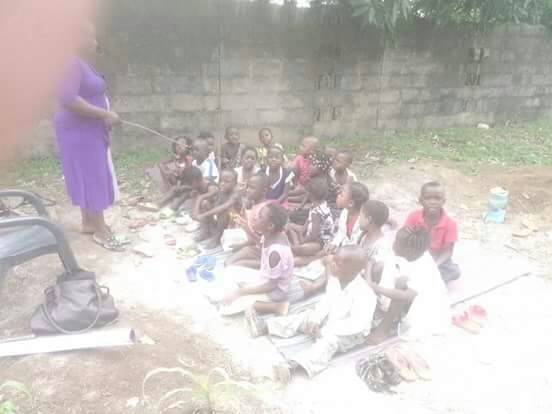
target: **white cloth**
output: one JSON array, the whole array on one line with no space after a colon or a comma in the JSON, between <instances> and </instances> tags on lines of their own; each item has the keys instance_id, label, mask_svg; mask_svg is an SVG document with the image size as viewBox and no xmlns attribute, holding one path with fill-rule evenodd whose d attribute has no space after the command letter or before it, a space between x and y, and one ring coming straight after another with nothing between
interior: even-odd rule
<instances>
[{"instance_id":1,"label":"white cloth","mask_svg":"<svg viewBox=\"0 0 552 414\"><path fill-rule=\"evenodd\" d=\"M336 246L355 245L359 243L362 232L360 225L360 216L354 224L352 232L350 238L347 234L347 221L349 213L347 209L343 209L338 220L337 231L333 238L331 242L332 245Z\"/></svg>"},{"instance_id":2,"label":"white cloth","mask_svg":"<svg viewBox=\"0 0 552 414\"><path fill-rule=\"evenodd\" d=\"M393 289L398 277L406 277L408 287L417 293L404 320L404 325L409 327L407 335L412 339L419 339L430 336L442 334L450 324L451 318L450 305L446 287L441 277L437 266L430 254L426 252L422 257L413 262L409 262L404 259L395 257L386 262L380 283L382 287ZM385 305L384 310L390 304L388 298L384 298Z\"/></svg>"},{"instance_id":3,"label":"white cloth","mask_svg":"<svg viewBox=\"0 0 552 414\"><path fill-rule=\"evenodd\" d=\"M313 316L317 322L323 322L321 332L322 336L349 336L361 334L368 335L370 331L377 300L376 295L363 278L359 275L342 290L339 280L335 277L330 275L327 285L325 294L314 309Z\"/></svg>"},{"instance_id":4,"label":"white cloth","mask_svg":"<svg viewBox=\"0 0 552 414\"><path fill-rule=\"evenodd\" d=\"M347 169L347 175L352 178L353 182L357 182L358 180L356 174L355 174L349 169ZM334 169L332 167L329 172L330 177L335 183L336 179L336 174Z\"/></svg>"},{"instance_id":5,"label":"white cloth","mask_svg":"<svg viewBox=\"0 0 552 414\"><path fill-rule=\"evenodd\" d=\"M193 160L192 165L199 168L201 172L203 177L218 184L219 174L218 169L216 163L213 159L207 158L202 163L198 165L196 160Z\"/></svg>"}]
</instances>

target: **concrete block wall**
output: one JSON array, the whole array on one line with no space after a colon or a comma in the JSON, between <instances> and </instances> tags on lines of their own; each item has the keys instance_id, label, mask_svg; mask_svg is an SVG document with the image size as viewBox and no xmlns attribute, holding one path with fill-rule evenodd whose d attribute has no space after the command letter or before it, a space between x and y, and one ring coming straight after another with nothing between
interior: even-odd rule
<instances>
[{"instance_id":1,"label":"concrete block wall","mask_svg":"<svg viewBox=\"0 0 552 414\"><path fill-rule=\"evenodd\" d=\"M327 137L360 134L379 129L446 127L456 125L474 125L479 122L498 123L510 120L529 120L550 114L552 107L552 45L549 34L540 26L506 25L485 36L477 35L467 30L440 30L420 22L401 37L396 47L384 47L382 37L375 31L361 31L346 11L322 7L298 9L291 4L277 6L261 1L254 2L202 0L152 2L148 0L113 0L105 12L106 20L100 36L104 52L99 67L108 79L114 108L125 119L143 124L172 136L184 134L194 135L205 129L220 136L227 125L239 126L245 142L255 142L260 127L270 127L279 141L293 144L307 133ZM115 147L138 148L164 144L141 130L124 127L115 130ZM44 121L38 129L34 153L51 151L52 134ZM487 50L489 56L476 63L470 56L471 48Z\"/></svg>"}]
</instances>

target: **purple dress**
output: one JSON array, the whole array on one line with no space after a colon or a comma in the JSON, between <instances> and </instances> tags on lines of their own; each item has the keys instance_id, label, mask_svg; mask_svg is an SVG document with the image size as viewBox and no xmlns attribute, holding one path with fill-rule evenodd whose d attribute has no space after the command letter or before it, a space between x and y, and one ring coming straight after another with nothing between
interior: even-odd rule
<instances>
[{"instance_id":1,"label":"purple dress","mask_svg":"<svg viewBox=\"0 0 552 414\"><path fill-rule=\"evenodd\" d=\"M71 199L73 204L94 213L100 213L113 204L115 196L114 182L108 154L109 144L109 132L103 120L83 117L64 107L80 97L90 104L104 109L108 109L108 101L106 95L106 82L90 65L78 58L73 58L65 74L59 93L59 106L54 119L54 124L67 193Z\"/></svg>"}]
</instances>

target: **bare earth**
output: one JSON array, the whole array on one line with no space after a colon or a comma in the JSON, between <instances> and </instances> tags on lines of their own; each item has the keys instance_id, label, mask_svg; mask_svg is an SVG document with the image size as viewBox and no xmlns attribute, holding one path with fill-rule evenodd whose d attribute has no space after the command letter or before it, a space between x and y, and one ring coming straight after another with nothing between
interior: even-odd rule
<instances>
[{"instance_id":1,"label":"bare earth","mask_svg":"<svg viewBox=\"0 0 552 414\"><path fill-rule=\"evenodd\" d=\"M395 395L375 395L356 377L353 367L345 364L330 369L312 381L299 377L285 390L270 383L271 365L280 358L264 339L250 340L240 319L221 319L201 294L201 287L191 286L185 279L185 263L176 259L174 250L166 246L151 259L144 259L131 252L116 254L103 250L78 233L78 211L69 205L59 179L46 186L35 183L25 186L59 202L52 213L66 229L82 266L96 272L102 283L109 285L122 313L122 324L129 325L154 342L126 348L0 359L0 383L7 379L21 381L29 387L34 398L34 408L21 401L22 412L51 414L146 413L155 411L135 402L141 395L142 379L150 370L163 366L177 366L179 355L193 371L205 372L214 367L224 367L233 377L269 387L256 401L245 402L239 412L330 413L342 412L363 413L370 411L385 413L548 414L552 409L552 360L548 354L552 344L552 337L546 333L552 322L552 309L549 305L552 287L547 276L552 264L550 245L552 241L552 169L536 168L501 169L489 166L476 176L464 175L456 166L431 163L417 163L391 166L356 165L372 192L372 198L387 201L398 220L415 207L419 184L429 179L438 179L447 185L448 211L459 220L462 239L480 240L485 247L507 255L521 254L538 267L538 276L528 277L476 300L490 313L489 323L477 337L453 329L448 337L429 344L423 351L432 364L433 381L401 385ZM62 269L56 259L50 256L13 269L0 287L0 337L29 334L29 317L42 299L42 290L53 282ZM480 218L485 211L489 189L498 185L506 187L512 194L507 224L486 226ZM127 233L129 220L124 217L135 213L118 205L109 212L109 219L117 230ZM156 396L177 384L177 378L171 377L152 384L151 393ZM173 227L163 224L147 231L152 239L161 239L164 233L173 231ZM23 187L22 183L11 182L11 186Z\"/></svg>"}]
</instances>

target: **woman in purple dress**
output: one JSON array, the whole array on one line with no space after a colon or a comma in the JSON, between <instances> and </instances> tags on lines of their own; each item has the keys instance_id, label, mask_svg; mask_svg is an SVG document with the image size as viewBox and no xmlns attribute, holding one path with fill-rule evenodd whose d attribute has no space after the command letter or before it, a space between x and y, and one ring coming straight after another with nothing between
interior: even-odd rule
<instances>
[{"instance_id":1,"label":"woman in purple dress","mask_svg":"<svg viewBox=\"0 0 552 414\"><path fill-rule=\"evenodd\" d=\"M113 204L117 189L109 150L110 140L109 131L112 126L120 122L119 116L109 109L109 104L106 94L106 81L86 61L94 56L97 49L95 30L92 25L86 25L80 56L73 58L69 64L62 83L59 98L59 107L55 116L54 123L67 192L73 203L81 208L83 233L92 235L94 241L107 249L121 250L121 241L114 236L104 220L104 211Z\"/></svg>"}]
</instances>

